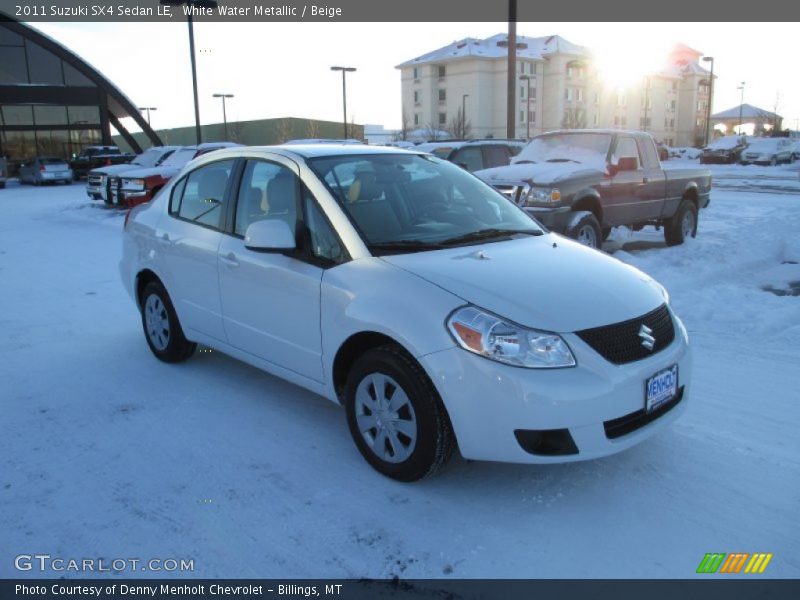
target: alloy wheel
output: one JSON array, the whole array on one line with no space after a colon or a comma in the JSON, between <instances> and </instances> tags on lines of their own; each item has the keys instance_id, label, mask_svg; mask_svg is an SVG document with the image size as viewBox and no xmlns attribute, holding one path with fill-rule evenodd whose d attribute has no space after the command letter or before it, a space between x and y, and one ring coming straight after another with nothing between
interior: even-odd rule
<instances>
[{"instance_id":1,"label":"alloy wheel","mask_svg":"<svg viewBox=\"0 0 800 600\"><path fill-rule=\"evenodd\" d=\"M682 218L681 223L681 227L682 237L686 239L693 236L695 228L695 218L694 213L690 210L686 210Z\"/></svg>"},{"instance_id":2,"label":"alloy wheel","mask_svg":"<svg viewBox=\"0 0 800 600\"><path fill-rule=\"evenodd\" d=\"M578 232L577 239L580 243L593 248L597 248L598 246L596 234L594 228L589 225L585 225L580 228Z\"/></svg>"}]
</instances>

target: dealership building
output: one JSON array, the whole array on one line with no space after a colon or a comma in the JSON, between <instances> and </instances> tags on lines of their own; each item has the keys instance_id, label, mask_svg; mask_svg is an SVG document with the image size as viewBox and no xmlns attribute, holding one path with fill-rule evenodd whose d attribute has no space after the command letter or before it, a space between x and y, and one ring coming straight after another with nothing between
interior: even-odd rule
<instances>
[{"instance_id":1,"label":"dealership building","mask_svg":"<svg viewBox=\"0 0 800 600\"><path fill-rule=\"evenodd\" d=\"M79 152L85 146L112 143L112 126L132 150L140 153L143 147L162 144L159 137L150 127L137 108L118 88L93 67L56 41L28 25L0 16L0 156L6 156L12 163L38 155L68 157ZM132 119L144 134L137 141L120 122L126 117Z\"/></svg>"}]
</instances>

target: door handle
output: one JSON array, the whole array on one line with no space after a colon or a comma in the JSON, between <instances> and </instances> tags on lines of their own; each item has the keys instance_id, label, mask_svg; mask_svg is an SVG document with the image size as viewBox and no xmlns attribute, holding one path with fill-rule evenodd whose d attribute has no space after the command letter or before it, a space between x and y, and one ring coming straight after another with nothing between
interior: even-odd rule
<instances>
[{"instance_id":1,"label":"door handle","mask_svg":"<svg viewBox=\"0 0 800 600\"><path fill-rule=\"evenodd\" d=\"M238 267L239 263L234 253L230 251L227 255L219 257L220 261L232 268Z\"/></svg>"}]
</instances>

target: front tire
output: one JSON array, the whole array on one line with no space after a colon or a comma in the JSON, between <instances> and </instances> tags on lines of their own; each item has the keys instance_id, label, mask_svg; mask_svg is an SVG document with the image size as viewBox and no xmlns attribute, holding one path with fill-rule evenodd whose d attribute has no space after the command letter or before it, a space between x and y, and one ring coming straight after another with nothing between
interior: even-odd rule
<instances>
[{"instance_id":1,"label":"front tire","mask_svg":"<svg viewBox=\"0 0 800 600\"><path fill-rule=\"evenodd\" d=\"M664 231L665 239L667 246L674 246L682 244L689 237L696 237L698 218L698 213L696 205L691 200L683 199L676 212L665 224Z\"/></svg>"},{"instance_id":2,"label":"front tire","mask_svg":"<svg viewBox=\"0 0 800 600\"><path fill-rule=\"evenodd\" d=\"M194 352L197 344L186 340L173 305L163 285L157 281L151 281L145 287L141 295L141 309L143 330L149 347L153 354L160 360L170 363L182 362L189 358Z\"/></svg>"},{"instance_id":3,"label":"front tire","mask_svg":"<svg viewBox=\"0 0 800 600\"><path fill-rule=\"evenodd\" d=\"M369 350L356 360L348 376L344 391L344 400L349 428L355 444L366 461L381 474L399 481L410 482L432 475L447 463L456 447L455 438L447 413L434 386L420 365L402 349L391 344Z\"/></svg>"},{"instance_id":4,"label":"front tire","mask_svg":"<svg viewBox=\"0 0 800 600\"><path fill-rule=\"evenodd\" d=\"M602 233L600 225L596 217L589 212L582 217L571 227L566 231L567 235L582 244L592 248L599 249L601 245Z\"/></svg>"}]
</instances>

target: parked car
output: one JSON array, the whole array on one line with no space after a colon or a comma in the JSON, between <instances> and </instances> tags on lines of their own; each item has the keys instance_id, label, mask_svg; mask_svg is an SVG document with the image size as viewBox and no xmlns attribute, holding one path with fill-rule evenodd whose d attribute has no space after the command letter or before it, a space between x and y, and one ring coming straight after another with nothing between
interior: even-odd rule
<instances>
[{"instance_id":1,"label":"parked car","mask_svg":"<svg viewBox=\"0 0 800 600\"><path fill-rule=\"evenodd\" d=\"M511 159L518 154L527 142L516 140L484 139L482 140L454 140L423 143L416 146L413 150L428 152L457 164L471 172L494 167L508 165Z\"/></svg>"},{"instance_id":2,"label":"parked car","mask_svg":"<svg viewBox=\"0 0 800 600\"><path fill-rule=\"evenodd\" d=\"M53 157L39 156L22 163L19 168L19 179L20 183L29 183L35 185L40 185L46 183L57 183L70 184L73 180L73 174L66 160L61 158Z\"/></svg>"},{"instance_id":3,"label":"parked car","mask_svg":"<svg viewBox=\"0 0 800 600\"><path fill-rule=\"evenodd\" d=\"M611 130L564 130L536 136L508 166L479 171L476 175L506 195L549 228L595 248L599 247L614 226L625 225L638 229L647 225L663 226L666 243L674 246L696 235L699 210L708 205L711 186L711 172L704 169L662 169L652 135L642 132Z\"/></svg>"},{"instance_id":4,"label":"parked car","mask_svg":"<svg viewBox=\"0 0 800 600\"><path fill-rule=\"evenodd\" d=\"M363 145L362 140L352 139L334 139L312 138L306 139L295 139L284 142L284 144L289 145L325 144L358 144Z\"/></svg>"},{"instance_id":5,"label":"parked car","mask_svg":"<svg viewBox=\"0 0 800 600\"><path fill-rule=\"evenodd\" d=\"M146 168L142 167L129 170L109 176L109 188L111 195L111 203L118 206L129 207L150 201L161 188L191 160L207 153L224 148L239 146L239 144L227 142L210 142L197 145L179 148L158 166Z\"/></svg>"},{"instance_id":6,"label":"parked car","mask_svg":"<svg viewBox=\"0 0 800 600\"><path fill-rule=\"evenodd\" d=\"M667 145L662 142L656 142L656 145L658 153L659 160L664 161L669 159L671 155L671 149Z\"/></svg>"},{"instance_id":7,"label":"parked car","mask_svg":"<svg viewBox=\"0 0 800 600\"><path fill-rule=\"evenodd\" d=\"M344 405L354 443L368 463L382 474L405 482L419 479L442 467L456 448L468 459L529 463L550 463L598 458L632 447L672 422L686 407L691 385L691 359L686 330L671 308L666 290L646 274L612 257L546 231L522 209L458 166L427 154L393 148L323 144L221 150L192 162L150 203L132 209L125 218L120 272L124 285L141 312L144 337L155 357L168 363L187 360L200 342Z\"/></svg>"},{"instance_id":8,"label":"parked car","mask_svg":"<svg viewBox=\"0 0 800 600\"><path fill-rule=\"evenodd\" d=\"M109 166L119 164L129 163L135 158L136 154L122 153L117 146L90 146L82 149L80 153L69 163L75 175L75 179L81 179L87 176L90 170L103 166Z\"/></svg>"},{"instance_id":9,"label":"parked car","mask_svg":"<svg viewBox=\"0 0 800 600\"><path fill-rule=\"evenodd\" d=\"M100 167L90 171L87 177L87 195L93 200L103 200L107 205L112 203L109 181L111 176L120 176L127 171L139 168L148 168L158 166L172 154L180 146L158 146L149 149L135 157L130 163Z\"/></svg>"},{"instance_id":10,"label":"parked car","mask_svg":"<svg viewBox=\"0 0 800 600\"><path fill-rule=\"evenodd\" d=\"M737 162L748 143L747 136L732 135L721 137L708 144L702 151L700 158L700 164L732 164Z\"/></svg>"},{"instance_id":11,"label":"parked car","mask_svg":"<svg viewBox=\"0 0 800 600\"><path fill-rule=\"evenodd\" d=\"M776 165L780 163L790 163L794 160L795 144L789 138L778 137L774 138L751 138L748 146L741 156L739 163L745 165L749 164L772 165Z\"/></svg>"},{"instance_id":12,"label":"parked car","mask_svg":"<svg viewBox=\"0 0 800 600\"><path fill-rule=\"evenodd\" d=\"M5 157L0 156L0 189L5 188L8 175L8 166Z\"/></svg>"}]
</instances>

